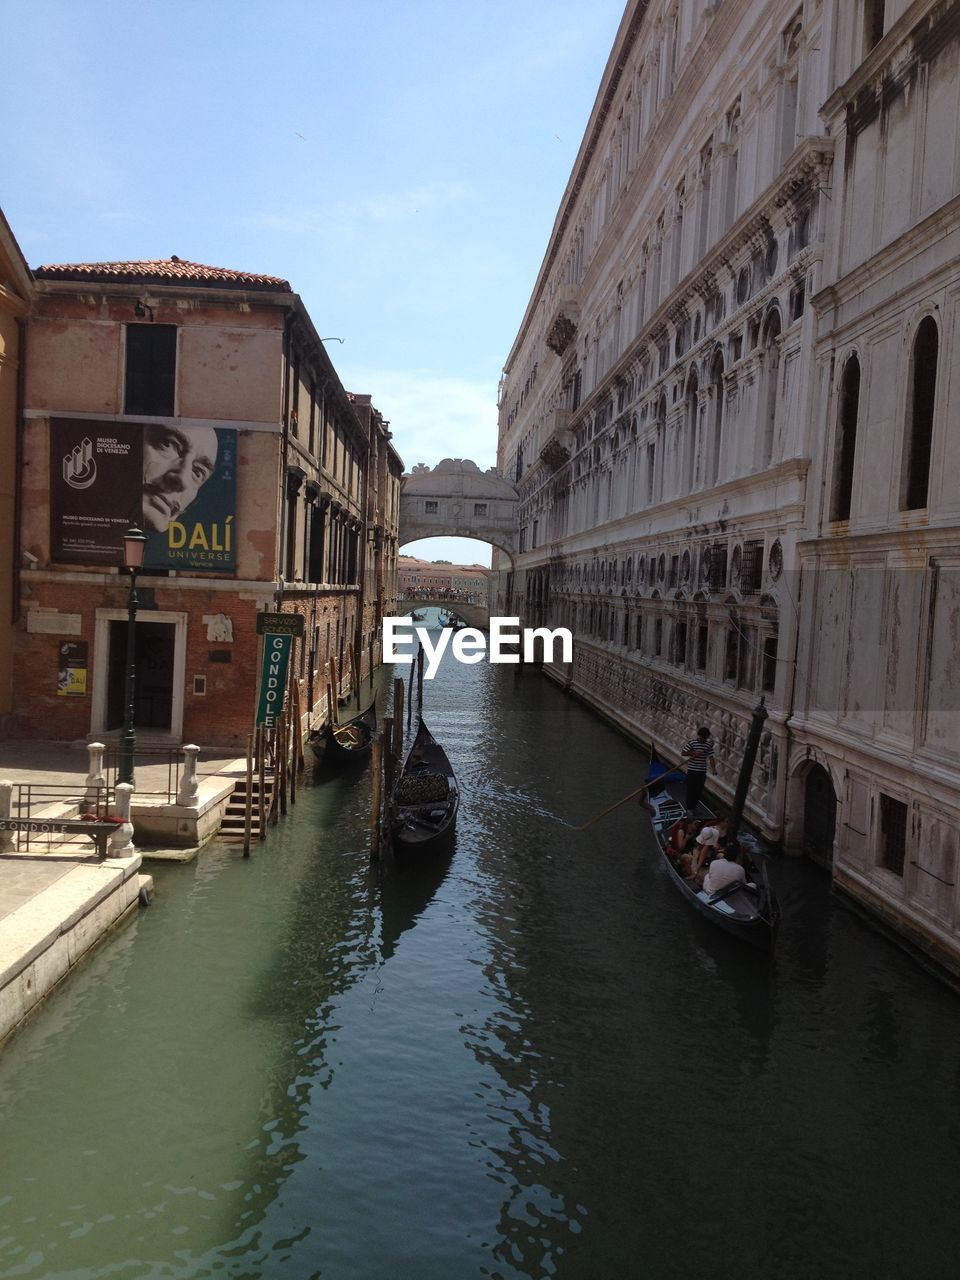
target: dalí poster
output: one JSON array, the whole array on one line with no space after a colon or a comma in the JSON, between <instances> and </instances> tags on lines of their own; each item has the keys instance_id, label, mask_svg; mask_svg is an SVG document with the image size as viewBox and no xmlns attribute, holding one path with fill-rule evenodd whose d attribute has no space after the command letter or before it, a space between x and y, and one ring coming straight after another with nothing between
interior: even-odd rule
<instances>
[{"instance_id":1,"label":"dal\u00ed poster","mask_svg":"<svg viewBox=\"0 0 960 1280\"><path fill-rule=\"evenodd\" d=\"M123 534L134 523L148 536L144 566L196 572L232 572L235 568L236 430L209 426L116 423L73 419L51 419L51 551L54 562L111 566L121 564Z\"/></svg>"}]
</instances>

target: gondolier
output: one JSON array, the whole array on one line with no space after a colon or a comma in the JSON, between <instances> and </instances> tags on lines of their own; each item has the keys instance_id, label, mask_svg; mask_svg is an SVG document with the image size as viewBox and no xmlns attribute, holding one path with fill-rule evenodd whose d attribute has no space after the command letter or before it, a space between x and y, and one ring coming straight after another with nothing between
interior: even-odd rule
<instances>
[{"instance_id":1,"label":"gondolier","mask_svg":"<svg viewBox=\"0 0 960 1280\"><path fill-rule=\"evenodd\" d=\"M716 769L714 746L708 726L700 726L697 731L697 736L685 745L680 754L689 761L687 769L686 794L686 805L688 814L693 815L699 803L705 786L708 766L715 775Z\"/></svg>"}]
</instances>

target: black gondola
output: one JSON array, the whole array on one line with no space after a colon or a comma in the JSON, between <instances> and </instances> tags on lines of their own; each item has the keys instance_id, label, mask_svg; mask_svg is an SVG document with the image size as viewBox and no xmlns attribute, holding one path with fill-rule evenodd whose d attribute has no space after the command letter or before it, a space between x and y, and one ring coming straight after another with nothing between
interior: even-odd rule
<instances>
[{"instance_id":1,"label":"black gondola","mask_svg":"<svg viewBox=\"0 0 960 1280\"><path fill-rule=\"evenodd\" d=\"M417 733L392 792L389 807L389 820L394 852L398 859L435 853L448 848L454 834L459 802L459 788L446 754L430 733L421 718Z\"/></svg>"},{"instance_id":2,"label":"black gondola","mask_svg":"<svg viewBox=\"0 0 960 1280\"><path fill-rule=\"evenodd\" d=\"M676 822L687 815L685 804L685 774L667 769L653 751L647 777L650 786L647 798L648 810L660 854L669 877L691 905L704 917L728 933L758 948L771 949L774 945L780 913L779 905L768 880L762 854L757 850L752 866L745 868L754 886L740 885L711 895L683 876L667 851L669 832ZM705 821L716 820L716 816L701 802L692 816Z\"/></svg>"},{"instance_id":3,"label":"black gondola","mask_svg":"<svg viewBox=\"0 0 960 1280\"><path fill-rule=\"evenodd\" d=\"M376 706L373 702L369 707L354 718L341 725L327 725L322 729L312 731L309 736L309 744L318 762L333 768L357 767L366 763L371 757L373 741L377 726Z\"/></svg>"}]
</instances>

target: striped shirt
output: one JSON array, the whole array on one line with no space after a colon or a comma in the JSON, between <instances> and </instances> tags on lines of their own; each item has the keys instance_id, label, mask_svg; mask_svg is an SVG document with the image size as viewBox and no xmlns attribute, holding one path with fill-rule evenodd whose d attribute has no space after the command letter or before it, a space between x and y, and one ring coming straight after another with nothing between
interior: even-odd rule
<instances>
[{"instance_id":1,"label":"striped shirt","mask_svg":"<svg viewBox=\"0 0 960 1280\"><path fill-rule=\"evenodd\" d=\"M706 773L708 759L714 755L714 747L712 739L704 741L698 738L689 741L683 749L682 755L689 759L688 772L699 773Z\"/></svg>"}]
</instances>

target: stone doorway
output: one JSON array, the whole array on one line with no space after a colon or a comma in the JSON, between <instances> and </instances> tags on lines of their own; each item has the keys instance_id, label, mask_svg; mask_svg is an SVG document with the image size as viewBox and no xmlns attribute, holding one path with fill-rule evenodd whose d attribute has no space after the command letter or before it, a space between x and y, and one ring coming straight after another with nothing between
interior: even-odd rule
<instances>
[{"instance_id":1,"label":"stone doorway","mask_svg":"<svg viewBox=\"0 0 960 1280\"><path fill-rule=\"evenodd\" d=\"M830 775L821 765L813 763L808 770L803 780L803 830L800 852L828 870L832 866L836 828L837 801Z\"/></svg>"},{"instance_id":2,"label":"stone doorway","mask_svg":"<svg viewBox=\"0 0 960 1280\"><path fill-rule=\"evenodd\" d=\"M137 729L150 729L170 733L172 726L174 681L175 627L172 623L138 620L136 624L136 672L134 714L134 724ZM109 731L123 727L126 670L127 622L110 620L106 727Z\"/></svg>"}]
</instances>

